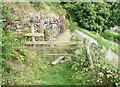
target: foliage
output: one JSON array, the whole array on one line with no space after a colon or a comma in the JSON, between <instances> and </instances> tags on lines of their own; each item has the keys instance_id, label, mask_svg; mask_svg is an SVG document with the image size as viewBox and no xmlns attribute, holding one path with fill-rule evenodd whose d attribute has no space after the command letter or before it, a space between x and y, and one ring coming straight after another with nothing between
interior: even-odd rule
<instances>
[{"instance_id":1,"label":"foliage","mask_svg":"<svg viewBox=\"0 0 120 87\"><path fill-rule=\"evenodd\" d=\"M114 8L113 9L112 11L111 8L113 7L110 3L104 2L95 3L93 2L77 2L75 3L68 3L63 6L68 12L68 16L69 14L71 18L73 21L79 22L78 23L80 26L89 30L101 33L103 31L110 28L111 27L119 23L118 22L116 19L120 16L117 15L115 16L114 14L113 16L113 11L114 9L115 10L114 13L115 15L117 11ZM115 8L118 9L118 7Z\"/></svg>"},{"instance_id":2,"label":"foliage","mask_svg":"<svg viewBox=\"0 0 120 87\"><path fill-rule=\"evenodd\" d=\"M74 62L73 61L71 69L76 71L76 73L70 78L73 79L73 78L76 79L78 81L78 85L102 85L115 86L120 84L119 82L120 80L119 76L120 72L120 70L112 66L109 62L104 59L104 53L100 50L102 50L102 47L100 45L96 46L97 45L92 45L90 49L92 58L93 59L94 67L93 69L96 71L94 72L91 70L90 69L88 66L89 66L87 58L86 53L83 54L82 52L82 57L79 57L78 54L80 55L81 52L78 50L76 51L76 55L71 59L75 61ZM82 49L85 51L84 49L86 48ZM77 61L74 60L76 59Z\"/></svg>"},{"instance_id":3,"label":"foliage","mask_svg":"<svg viewBox=\"0 0 120 87\"><path fill-rule=\"evenodd\" d=\"M72 69L76 71L79 70L80 70L84 67L88 67L88 63L85 61L87 61L86 54L86 49L84 48L81 50L76 50L75 53L76 55L73 57L72 58L73 61L75 61L72 66ZM81 56L81 54L82 54L82 55Z\"/></svg>"},{"instance_id":4,"label":"foliage","mask_svg":"<svg viewBox=\"0 0 120 87\"><path fill-rule=\"evenodd\" d=\"M66 12L62 7L60 4L60 2L46 2L45 4L49 6L51 11L55 12L56 13L61 16L66 14Z\"/></svg>"},{"instance_id":5,"label":"foliage","mask_svg":"<svg viewBox=\"0 0 120 87\"><path fill-rule=\"evenodd\" d=\"M97 76L96 74L97 81L96 79L95 79L97 83L111 85L116 85L120 84L119 82L120 80L119 76L120 72L120 69L119 69L115 67L114 68L114 64L113 66L112 63L108 61L104 58L105 54L102 50L103 49L102 46L98 45L99 46L93 45L91 48L91 53L93 60L95 68L94 68L96 71Z\"/></svg>"},{"instance_id":6,"label":"foliage","mask_svg":"<svg viewBox=\"0 0 120 87\"><path fill-rule=\"evenodd\" d=\"M0 11L2 15L1 18L3 20L4 20L1 25L2 25L2 29L1 27L2 33L2 72L3 80L3 84L9 84L10 83L5 83L6 81L6 79L5 78L9 75L11 74L10 66L8 66L8 64L6 62L8 59L13 58L14 60L17 59L21 58L21 57L21 56L25 56L25 51L21 49L24 47L21 46L22 40L21 36L16 34L14 34L12 33L13 29L13 26L9 24L9 21L7 20L13 20L14 17L12 16L10 12L10 8L9 4L3 3L2 3L0 7ZM19 61L23 61L24 57L22 57L22 58L23 59Z\"/></svg>"},{"instance_id":7,"label":"foliage","mask_svg":"<svg viewBox=\"0 0 120 87\"><path fill-rule=\"evenodd\" d=\"M41 2L31 2L29 3L33 4L36 9L40 10L44 8L43 5L43 3Z\"/></svg>"},{"instance_id":8,"label":"foliage","mask_svg":"<svg viewBox=\"0 0 120 87\"><path fill-rule=\"evenodd\" d=\"M46 28L44 31L45 37L44 35L45 40L48 40L49 38L49 30Z\"/></svg>"},{"instance_id":9,"label":"foliage","mask_svg":"<svg viewBox=\"0 0 120 87\"><path fill-rule=\"evenodd\" d=\"M70 29L72 32L76 29L72 28L79 25L75 22L71 21L70 21Z\"/></svg>"},{"instance_id":10,"label":"foliage","mask_svg":"<svg viewBox=\"0 0 120 87\"><path fill-rule=\"evenodd\" d=\"M110 3L111 5L111 9L110 7L111 12L111 16L109 20L109 25L116 26L114 25L119 25L120 23L120 9L119 11L120 7L120 1L116 1L118 2Z\"/></svg>"},{"instance_id":11,"label":"foliage","mask_svg":"<svg viewBox=\"0 0 120 87\"><path fill-rule=\"evenodd\" d=\"M101 36L104 37L104 38L112 41L119 40L120 42L120 34L107 30L103 32L102 31Z\"/></svg>"},{"instance_id":12,"label":"foliage","mask_svg":"<svg viewBox=\"0 0 120 87\"><path fill-rule=\"evenodd\" d=\"M54 56L52 56L48 58L41 57L41 55L43 52L44 51L39 52L41 51L31 50L27 50L27 55L28 53L26 60L24 64L26 66L20 70L15 71L15 74L11 75L10 82L11 84L9 85L34 85L32 84L39 85L67 85L65 84L71 85L75 85L77 82L73 79L69 79L74 73L75 72L71 71L70 66L69 68L68 63L64 63L56 65L55 66L51 65L51 61L52 62L56 59L58 58ZM44 54L46 51L45 49ZM51 51L53 51L52 49Z\"/></svg>"}]
</instances>

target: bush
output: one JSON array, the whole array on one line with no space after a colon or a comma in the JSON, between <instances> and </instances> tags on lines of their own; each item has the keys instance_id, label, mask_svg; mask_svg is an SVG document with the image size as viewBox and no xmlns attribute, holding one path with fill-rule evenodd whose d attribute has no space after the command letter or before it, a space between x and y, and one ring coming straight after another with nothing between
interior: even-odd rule
<instances>
[{"instance_id":1,"label":"bush","mask_svg":"<svg viewBox=\"0 0 120 87\"><path fill-rule=\"evenodd\" d=\"M113 41L118 40L120 40L120 34L113 32L112 32L108 30L105 31L101 33L102 34L100 35L106 39Z\"/></svg>"}]
</instances>

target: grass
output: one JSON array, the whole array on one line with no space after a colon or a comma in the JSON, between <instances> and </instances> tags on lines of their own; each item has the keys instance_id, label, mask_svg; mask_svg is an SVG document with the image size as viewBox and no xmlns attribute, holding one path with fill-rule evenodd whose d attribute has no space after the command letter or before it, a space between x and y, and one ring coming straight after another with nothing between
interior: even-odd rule
<instances>
[{"instance_id":1,"label":"grass","mask_svg":"<svg viewBox=\"0 0 120 87\"><path fill-rule=\"evenodd\" d=\"M104 37L104 38L112 41L119 40L120 40L120 34L118 33L107 30L103 32L102 31L101 36Z\"/></svg>"},{"instance_id":2,"label":"grass","mask_svg":"<svg viewBox=\"0 0 120 87\"><path fill-rule=\"evenodd\" d=\"M45 4L48 5L50 7L51 11L57 13L59 15L65 15L66 13L66 12L62 7L59 2L52 2L50 3L51 2Z\"/></svg>"},{"instance_id":3,"label":"grass","mask_svg":"<svg viewBox=\"0 0 120 87\"><path fill-rule=\"evenodd\" d=\"M41 55L39 51L38 53L32 50L28 50L28 53L31 53L26 57L28 57L24 63L24 69L20 70L14 70L14 73L7 79L10 79L10 84L17 85L73 85L77 84L77 81L73 80L75 79L70 79L71 77L74 73L70 68L68 63L64 63L60 64L53 66L55 65L51 65L51 61L52 63L57 57L42 58L40 55Z\"/></svg>"},{"instance_id":4,"label":"grass","mask_svg":"<svg viewBox=\"0 0 120 87\"><path fill-rule=\"evenodd\" d=\"M108 40L100 36L98 36L94 34L93 33L81 28L77 26L74 26L73 28L81 31L92 37L100 43L101 45L111 49L112 51L119 55L119 51L120 45L114 42Z\"/></svg>"},{"instance_id":5,"label":"grass","mask_svg":"<svg viewBox=\"0 0 120 87\"><path fill-rule=\"evenodd\" d=\"M43 81L46 81L46 83L42 83L39 85L74 85L77 83L75 81L71 80L70 81L70 77L71 77L73 73L70 69L70 66L69 68L65 62L64 64L62 64L50 67L51 68L44 73L43 71L41 78Z\"/></svg>"}]
</instances>

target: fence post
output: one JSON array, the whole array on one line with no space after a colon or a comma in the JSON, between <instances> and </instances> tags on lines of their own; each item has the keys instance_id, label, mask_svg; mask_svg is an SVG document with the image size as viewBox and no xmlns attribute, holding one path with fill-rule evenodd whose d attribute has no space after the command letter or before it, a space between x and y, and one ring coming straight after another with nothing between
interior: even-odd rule
<instances>
[{"instance_id":1,"label":"fence post","mask_svg":"<svg viewBox=\"0 0 120 87\"><path fill-rule=\"evenodd\" d=\"M34 27L32 23L31 32L34 33L35 33ZM35 38L36 37L32 36L32 41L35 42ZM32 46L35 47L35 45Z\"/></svg>"},{"instance_id":2,"label":"fence post","mask_svg":"<svg viewBox=\"0 0 120 87\"><path fill-rule=\"evenodd\" d=\"M93 68L94 66L90 53L90 49L88 44L89 40L86 38L84 38L83 42L86 48L87 58L88 58L88 62L92 71L95 72Z\"/></svg>"}]
</instances>

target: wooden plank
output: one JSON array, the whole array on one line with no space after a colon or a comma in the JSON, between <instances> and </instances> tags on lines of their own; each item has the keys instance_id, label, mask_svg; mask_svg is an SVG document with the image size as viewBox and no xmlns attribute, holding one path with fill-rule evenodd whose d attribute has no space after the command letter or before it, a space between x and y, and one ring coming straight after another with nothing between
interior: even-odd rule
<instances>
[{"instance_id":1,"label":"wooden plank","mask_svg":"<svg viewBox=\"0 0 120 87\"><path fill-rule=\"evenodd\" d=\"M76 54L47 54L44 56L74 56Z\"/></svg>"},{"instance_id":2,"label":"wooden plank","mask_svg":"<svg viewBox=\"0 0 120 87\"><path fill-rule=\"evenodd\" d=\"M42 33L27 33L23 36L35 36L33 37L38 36L44 36L44 34Z\"/></svg>"},{"instance_id":3,"label":"wooden plank","mask_svg":"<svg viewBox=\"0 0 120 87\"><path fill-rule=\"evenodd\" d=\"M67 62L74 62L71 60L61 60L60 63Z\"/></svg>"},{"instance_id":4,"label":"wooden plank","mask_svg":"<svg viewBox=\"0 0 120 87\"><path fill-rule=\"evenodd\" d=\"M70 50L75 49L82 49L82 47L25 47L28 49L33 49L37 50L44 49L65 49L67 50L72 49Z\"/></svg>"},{"instance_id":5,"label":"wooden plank","mask_svg":"<svg viewBox=\"0 0 120 87\"><path fill-rule=\"evenodd\" d=\"M64 57L65 56L61 56L59 57L54 61L50 64L53 64L54 65L60 62L60 59L61 61Z\"/></svg>"},{"instance_id":6,"label":"wooden plank","mask_svg":"<svg viewBox=\"0 0 120 87\"><path fill-rule=\"evenodd\" d=\"M23 44L76 44L83 45L83 42L81 41L27 41Z\"/></svg>"}]
</instances>

